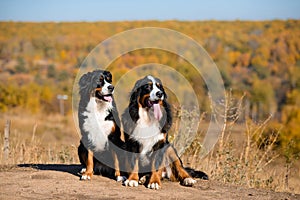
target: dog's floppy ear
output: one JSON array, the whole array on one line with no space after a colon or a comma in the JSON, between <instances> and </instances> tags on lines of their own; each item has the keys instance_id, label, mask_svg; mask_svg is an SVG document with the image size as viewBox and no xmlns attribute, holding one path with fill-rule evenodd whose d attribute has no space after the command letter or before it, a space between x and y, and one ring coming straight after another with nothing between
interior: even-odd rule
<instances>
[{"instance_id":1,"label":"dog's floppy ear","mask_svg":"<svg viewBox=\"0 0 300 200\"><path fill-rule=\"evenodd\" d=\"M89 82L90 84L91 78L91 73L89 72L87 73L82 76L81 77L79 81L79 86L82 87L86 86Z\"/></svg>"},{"instance_id":2,"label":"dog's floppy ear","mask_svg":"<svg viewBox=\"0 0 300 200\"><path fill-rule=\"evenodd\" d=\"M135 122L139 119L138 110L138 99L140 95L140 82L142 81L137 81L130 95L130 99L128 109L129 107L129 112L131 119Z\"/></svg>"},{"instance_id":3,"label":"dog's floppy ear","mask_svg":"<svg viewBox=\"0 0 300 200\"><path fill-rule=\"evenodd\" d=\"M164 133L167 133L171 127L172 125L172 112L171 107L166 100L166 98L164 98L163 102L164 112L165 110L165 115L163 116L164 120L162 120L161 119L160 124L162 128L162 130L160 130Z\"/></svg>"},{"instance_id":4,"label":"dog's floppy ear","mask_svg":"<svg viewBox=\"0 0 300 200\"><path fill-rule=\"evenodd\" d=\"M125 136L125 138L129 138L128 134L131 134L134 129L135 129L136 123L139 118L138 109L139 109L138 102L138 98L140 94L140 82L141 82L140 80L136 82L130 94L130 99L128 107L126 109L122 115L122 122L124 130Z\"/></svg>"},{"instance_id":5,"label":"dog's floppy ear","mask_svg":"<svg viewBox=\"0 0 300 200\"><path fill-rule=\"evenodd\" d=\"M130 103L134 103L134 102L138 103L137 100L138 102L138 98L140 95L141 88L142 86L144 81L143 80L145 79L141 79L137 81L134 86L130 94Z\"/></svg>"},{"instance_id":6,"label":"dog's floppy ear","mask_svg":"<svg viewBox=\"0 0 300 200\"><path fill-rule=\"evenodd\" d=\"M79 93L82 94L86 92L90 92L87 90L89 90L88 88L90 87L92 76L92 72L89 72L85 74L80 78L78 85L79 83Z\"/></svg>"}]
</instances>

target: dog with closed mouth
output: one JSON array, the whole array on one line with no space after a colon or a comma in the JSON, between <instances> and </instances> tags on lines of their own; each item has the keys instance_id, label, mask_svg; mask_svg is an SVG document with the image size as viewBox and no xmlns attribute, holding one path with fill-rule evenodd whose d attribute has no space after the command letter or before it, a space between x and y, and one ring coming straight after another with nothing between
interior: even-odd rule
<instances>
[{"instance_id":1,"label":"dog with closed mouth","mask_svg":"<svg viewBox=\"0 0 300 200\"><path fill-rule=\"evenodd\" d=\"M80 144L78 148L78 155L83 168L81 172L81 180L87 180L91 179L94 172L97 172L105 176L111 177L115 177L117 181L123 181L123 177L121 175L119 166L120 158L117 152L124 144L121 138L121 134L119 126L120 122L116 106L113 97L114 87L112 84L112 74L108 71L97 70L84 74L79 81L79 87L80 99L78 111L79 127L81 132L81 136Z\"/></svg>"},{"instance_id":2,"label":"dog with closed mouth","mask_svg":"<svg viewBox=\"0 0 300 200\"><path fill-rule=\"evenodd\" d=\"M122 121L125 139L125 147L128 153L127 158L127 167L129 172L128 179L124 182L125 186L136 187L139 183L140 177L148 177L147 181L145 182L147 187L153 189L160 189L162 176L164 174L168 179L180 181L181 184L185 186L192 186L196 182L183 167L182 163L175 149L168 141L168 132L172 124L172 115L170 106L167 101L167 97L162 83L159 79L149 75L137 81L130 95L130 101L122 116Z\"/></svg>"}]
</instances>

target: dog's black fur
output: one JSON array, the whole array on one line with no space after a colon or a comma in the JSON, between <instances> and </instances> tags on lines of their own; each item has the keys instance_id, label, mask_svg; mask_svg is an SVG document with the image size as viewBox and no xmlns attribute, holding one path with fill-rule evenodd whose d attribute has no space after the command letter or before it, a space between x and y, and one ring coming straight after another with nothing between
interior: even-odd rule
<instances>
[{"instance_id":1,"label":"dog's black fur","mask_svg":"<svg viewBox=\"0 0 300 200\"><path fill-rule=\"evenodd\" d=\"M81 163L86 170L87 171L83 171L83 176L88 176L88 180L92 177L90 166L92 162L92 172L98 173L108 177L121 176L118 171L119 167L114 165L118 165L120 158L116 152L117 152L119 148L123 149L124 143L121 139L120 124L120 120L118 114L117 108L112 94L114 89L111 84L112 80L112 76L110 72L101 70L95 70L95 71L86 73L80 78L79 82L80 92L79 90L80 98L78 112L79 126L81 133L82 138L81 138L79 147L78 148L78 155ZM102 151L98 151L95 148L100 144L95 144L95 142L89 138L91 131L87 129L84 125L88 119L87 113L89 113L88 106L90 102L91 98L95 98L95 101L99 107L103 106L107 106L108 103L111 103L110 108L104 111L105 118L104 121L109 121L113 122L111 127L112 131L108 134L105 145ZM106 83L108 86L108 94L102 95L102 89ZM93 155L93 159L88 160L89 154ZM107 102L105 98L109 98L112 102ZM106 161L104 163L100 161ZM99 127L100 129L103 127Z\"/></svg>"},{"instance_id":2,"label":"dog's black fur","mask_svg":"<svg viewBox=\"0 0 300 200\"><path fill-rule=\"evenodd\" d=\"M145 175L150 178L145 182L149 188L155 189L159 189L161 185L162 172L168 168L170 173L166 176L172 180L180 181L184 186L192 186L195 182L183 167L182 162L173 146L168 142L168 132L172 124L172 114L170 106L167 101L167 96L160 80L151 76L147 76L137 81L131 92L129 104L122 116L122 122L124 130L126 151L130 152L127 159L129 171L129 176L127 181L125 181L125 185L130 186L137 186L136 183L140 177ZM145 155L141 156L141 152L143 151L143 143L147 145L146 141L142 141L134 135L137 134L136 129L141 118L140 113L145 111L150 120L154 121L154 124L159 124L159 129L160 133L155 135L159 139ZM159 105L162 109L162 117L158 119L153 116L154 104ZM157 96L153 101L149 101L151 94L154 89ZM143 156L150 161L148 165L143 164ZM160 137L162 133L164 137Z\"/></svg>"},{"instance_id":3,"label":"dog's black fur","mask_svg":"<svg viewBox=\"0 0 300 200\"><path fill-rule=\"evenodd\" d=\"M150 92L151 88L148 84L150 80L146 77L137 81L135 85L130 94L130 99L128 107L125 110L122 116L122 122L124 130L124 134L126 143L126 147L128 151L138 153L140 152L140 145L137 141L130 139L130 135L134 130L136 128L136 124L139 118L139 105L138 98ZM161 80L156 79L160 86L160 90L163 92L164 98L161 103L164 109L163 116L160 122L161 132L166 134L166 143L169 143L167 134L172 125L172 115L171 108L167 101L167 95L163 87ZM158 143L153 150L157 150L160 146ZM144 107L147 105L141 105Z\"/></svg>"}]
</instances>

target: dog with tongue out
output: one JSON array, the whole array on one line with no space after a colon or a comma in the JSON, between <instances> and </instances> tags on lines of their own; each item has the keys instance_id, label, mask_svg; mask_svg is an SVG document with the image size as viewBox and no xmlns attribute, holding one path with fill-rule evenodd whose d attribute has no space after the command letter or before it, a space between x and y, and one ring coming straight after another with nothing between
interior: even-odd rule
<instances>
[{"instance_id":1,"label":"dog with tongue out","mask_svg":"<svg viewBox=\"0 0 300 200\"><path fill-rule=\"evenodd\" d=\"M81 180L90 180L94 172L110 177L115 177L117 181L122 181L123 177L121 176L119 168L120 168L119 163L120 158L117 150L124 145L123 141L121 140L120 123L116 106L113 97L114 87L112 84L112 76L109 71L95 70L96 71L86 73L79 79L80 99L78 113L78 117L81 136L80 144L78 148L78 155L83 168L81 171Z\"/></svg>"},{"instance_id":2,"label":"dog with tongue out","mask_svg":"<svg viewBox=\"0 0 300 200\"><path fill-rule=\"evenodd\" d=\"M167 96L162 83L158 78L149 75L137 81L131 92L129 104L122 116L122 121L125 139L125 147L128 153L127 154L126 165L128 168L128 179L124 182L124 186L135 187L139 184L146 184L146 187L153 189L160 189L161 185L162 173L164 172L167 178L180 181L184 186L192 186L195 182L185 170L182 165L182 163L175 150L168 142L168 132L172 123L172 116L170 106L167 101ZM143 177L143 181L139 178ZM144 181L146 176L148 179Z\"/></svg>"}]
</instances>

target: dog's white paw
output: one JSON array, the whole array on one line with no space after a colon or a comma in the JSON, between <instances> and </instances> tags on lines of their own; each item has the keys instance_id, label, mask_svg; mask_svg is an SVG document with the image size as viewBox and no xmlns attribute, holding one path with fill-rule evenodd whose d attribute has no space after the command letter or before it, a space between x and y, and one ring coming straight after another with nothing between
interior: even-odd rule
<instances>
[{"instance_id":1,"label":"dog's white paw","mask_svg":"<svg viewBox=\"0 0 300 200\"><path fill-rule=\"evenodd\" d=\"M80 179L83 180L90 180L92 178L88 175L82 175Z\"/></svg>"},{"instance_id":2,"label":"dog's white paw","mask_svg":"<svg viewBox=\"0 0 300 200\"><path fill-rule=\"evenodd\" d=\"M146 180L146 176L144 176L139 179L139 184L141 185L145 184Z\"/></svg>"},{"instance_id":3,"label":"dog's white paw","mask_svg":"<svg viewBox=\"0 0 300 200\"><path fill-rule=\"evenodd\" d=\"M82 168L80 172L80 174L82 174L86 172L86 168Z\"/></svg>"},{"instance_id":4,"label":"dog's white paw","mask_svg":"<svg viewBox=\"0 0 300 200\"><path fill-rule=\"evenodd\" d=\"M159 184L157 183L150 183L152 184L148 184L147 188L148 186L148 188L157 190L161 188Z\"/></svg>"},{"instance_id":5,"label":"dog's white paw","mask_svg":"<svg viewBox=\"0 0 300 200\"><path fill-rule=\"evenodd\" d=\"M116 179L117 182L124 182L126 179L126 177L124 176L117 176Z\"/></svg>"},{"instance_id":6,"label":"dog's white paw","mask_svg":"<svg viewBox=\"0 0 300 200\"><path fill-rule=\"evenodd\" d=\"M134 180L126 180L124 183L125 186L133 187L137 187L138 185L138 181Z\"/></svg>"},{"instance_id":7,"label":"dog's white paw","mask_svg":"<svg viewBox=\"0 0 300 200\"><path fill-rule=\"evenodd\" d=\"M167 178L167 172L164 172L163 170L162 174L162 178Z\"/></svg>"},{"instance_id":8,"label":"dog's white paw","mask_svg":"<svg viewBox=\"0 0 300 200\"><path fill-rule=\"evenodd\" d=\"M185 186L193 186L196 182L197 181L192 178L186 178L184 179L182 184Z\"/></svg>"}]
</instances>

